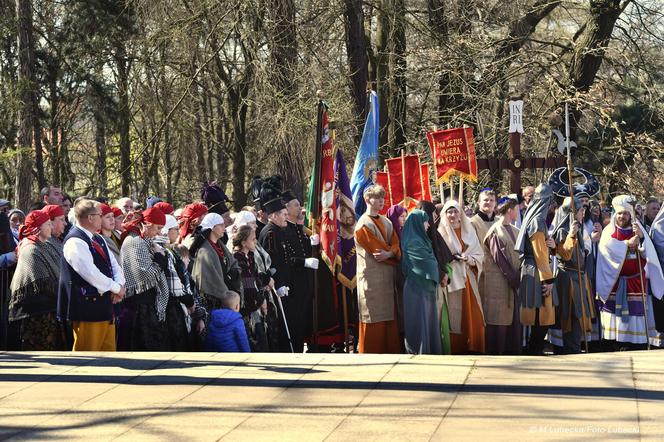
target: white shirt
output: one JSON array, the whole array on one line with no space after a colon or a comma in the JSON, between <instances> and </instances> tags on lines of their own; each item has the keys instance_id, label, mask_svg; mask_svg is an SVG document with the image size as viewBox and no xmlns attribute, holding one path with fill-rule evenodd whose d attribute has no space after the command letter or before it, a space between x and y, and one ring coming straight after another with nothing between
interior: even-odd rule
<instances>
[{"instance_id":1,"label":"white shirt","mask_svg":"<svg viewBox=\"0 0 664 442\"><path fill-rule=\"evenodd\" d=\"M125 285L125 280L123 272L112 253L107 253L110 260L113 275L112 279L103 274L93 263L93 258L88 245L84 240L77 238L71 238L64 243L63 254L66 261L82 278L97 289L101 295L108 291L115 293L119 292L121 287ZM93 241L94 234L81 226L77 226Z\"/></svg>"}]
</instances>

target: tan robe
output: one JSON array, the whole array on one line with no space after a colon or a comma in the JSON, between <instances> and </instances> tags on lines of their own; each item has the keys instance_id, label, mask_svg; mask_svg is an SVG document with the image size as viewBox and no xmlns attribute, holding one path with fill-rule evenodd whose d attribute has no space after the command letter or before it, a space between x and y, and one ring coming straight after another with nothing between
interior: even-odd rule
<instances>
[{"instance_id":1,"label":"tan robe","mask_svg":"<svg viewBox=\"0 0 664 442\"><path fill-rule=\"evenodd\" d=\"M511 225L504 225L501 220L497 220L488 231L483 239L483 244L485 255L483 279L480 285L480 291L486 323L491 325L508 326L512 324L514 312L515 296L515 290L510 287L507 279L494 260L489 245L494 234L502 245L501 249L513 268L518 270L520 266L518 253L514 249L515 243L508 233L508 229L512 232L515 239L518 235L518 229Z\"/></svg>"},{"instance_id":2,"label":"tan robe","mask_svg":"<svg viewBox=\"0 0 664 442\"><path fill-rule=\"evenodd\" d=\"M540 281L553 281L554 277L549 261L549 250L546 244L546 235L542 232L535 232L530 238L532 246L535 264L537 268ZM520 316L521 323L524 325L535 325L537 317L540 326L546 326L555 324L555 307L553 304L553 295L543 297L542 308L535 308L521 307ZM521 298L528 296L528 294L520 293Z\"/></svg>"},{"instance_id":3,"label":"tan robe","mask_svg":"<svg viewBox=\"0 0 664 442\"><path fill-rule=\"evenodd\" d=\"M398 238L389 219L380 215L376 220L365 213L358 221L355 230L355 236L357 259L357 287L360 321L366 323L373 323L394 320L394 277L395 267L398 263L401 255ZM372 254L381 249L394 252L395 257L382 263L377 262Z\"/></svg>"},{"instance_id":4,"label":"tan robe","mask_svg":"<svg viewBox=\"0 0 664 442\"><path fill-rule=\"evenodd\" d=\"M381 216L373 218L366 214L359 219L355 229L355 237L357 257L357 285L359 317L360 315L358 346L359 353L401 353L398 324L395 315L395 267L399 262L400 256L399 239L390 221L385 217ZM393 252L394 257L380 263L372 255L380 249Z\"/></svg>"},{"instance_id":5,"label":"tan robe","mask_svg":"<svg viewBox=\"0 0 664 442\"><path fill-rule=\"evenodd\" d=\"M485 259L485 265L478 279L478 290L484 309L484 297L488 293L494 290L489 282L500 275L495 274L495 266L491 266L490 253L483 243L484 238L494 222L491 221L487 222L482 219L478 213L470 218L470 222L474 229L480 242L482 243ZM489 267L486 267L486 262L489 261ZM487 324L493 324L492 322L486 321ZM487 272L492 272L494 273L487 275ZM498 271L500 273L499 268Z\"/></svg>"}]
</instances>

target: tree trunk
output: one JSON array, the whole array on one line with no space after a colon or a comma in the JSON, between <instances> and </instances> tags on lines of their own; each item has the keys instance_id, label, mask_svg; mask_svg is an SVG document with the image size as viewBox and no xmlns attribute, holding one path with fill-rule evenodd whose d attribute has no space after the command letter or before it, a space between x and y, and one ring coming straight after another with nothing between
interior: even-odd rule
<instances>
[{"instance_id":1,"label":"tree trunk","mask_svg":"<svg viewBox=\"0 0 664 442\"><path fill-rule=\"evenodd\" d=\"M368 79L368 66L367 43L365 38L363 4L363 0L345 0L346 45L347 54L350 71L350 83L352 95L354 101L355 115L358 126L361 126L366 110L366 91Z\"/></svg>"},{"instance_id":2,"label":"tree trunk","mask_svg":"<svg viewBox=\"0 0 664 442\"><path fill-rule=\"evenodd\" d=\"M50 161L52 182L64 186L64 177L61 176L61 163L63 159L61 157L60 147L58 141L59 124L58 120L59 104L59 98L57 80L59 67L53 59L47 65L47 75L49 92L50 110L50 122L49 126L50 148L51 159Z\"/></svg>"},{"instance_id":3,"label":"tree trunk","mask_svg":"<svg viewBox=\"0 0 664 442\"><path fill-rule=\"evenodd\" d=\"M406 97L406 44L405 21L406 9L404 4L404 0L393 0L393 38L390 39L391 47L389 60L390 66L390 95L389 110L391 123L389 127L388 136L388 143L392 151L393 155L397 155L404 146L406 141L405 131L406 121Z\"/></svg>"},{"instance_id":4,"label":"tree trunk","mask_svg":"<svg viewBox=\"0 0 664 442\"><path fill-rule=\"evenodd\" d=\"M16 13L18 29L18 56L19 62L18 79L21 86L21 105L18 112L18 122L15 194L15 206L25 211L32 201L33 165L31 154L31 150L34 146L33 142L36 116L34 104L36 100L34 66L35 65L32 14L32 0L16 0Z\"/></svg>"},{"instance_id":5,"label":"tree trunk","mask_svg":"<svg viewBox=\"0 0 664 442\"><path fill-rule=\"evenodd\" d=\"M130 138L130 119L129 96L129 64L126 53L126 49L123 42L119 42L116 46L115 59L117 70L118 110L118 128L120 143L120 161L121 183L121 192L123 196L128 196L132 192L130 187L132 180L131 153Z\"/></svg>"},{"instance_id":6,"label":"tree trunk","mask_svg":"<svg viewBox=\"0 0 664 442\"><path fill-rule=\"evenodd\" d=\"M107 155L106 142L106 128L103 116L99 111L94 112L95 130L95 142L97 154L97 169L98 173L97 177L98 191L100 196L107 196L107 166L106 159Z\"/></svg>"},{"instance_id":7,"label":"tree trunk","mask_svg":"<svg viewBox=\"0 0 664 442\"><path fill-rule=\"evenodd\" d=\"M391 24L392 0L382 0L377 16L376 37L376 75L377 91L379 102L380 130L379 133L379 147L383 148L388 145L388 139L389 127L391 123L391 115L389 114L390 92L389 78L391 73L389 59L391 31Z\"/></svg>"},{"instance_id":8,"label":"tree trunk","mask_svg":"<svg viewBox=\"0 0 664 442\"><path fill-rule=\"evenodd\" d=\"M448 26L444 0L428 0L427 4L429 24L437 37L439 50L443 51L444 45L449 41ZM441 70L438 76L438 93L437 120L438 124L444 127L447 123L446 115L451 106L452 93L450 72L442 65Z\"/></svg>"},{"instance_id":9,"label":"tree trunk","mask_svg":"<svg viewBox=\"0 0 664 442\"><path fill-rule=\"evenodd\" d=\"M293 0L269 0L274 20L271 39L270 53L274 72L273 81L277 88L277 92L283 95L289 95L294 93L296 85L294 75L297 63L297 43L295 13L295 6Z\"/></svg>"},{"instance_id":10,"label":"tree trunk","mask_svg":"<svg viewBox=\"0 0 664 442\"><path fill-rule=\"evenodd\" d=\"M590 12L591 16L587 22L584 31L579 38L570 64L569 71L570 84L579 92L587 92L592 85L603 60L604 55L609 43L616 22L622 11L619 0L595 0L590 2Z\"/></svg>"},{"instance_id":11,"label":"tree trunk","mask_svg":"<svg viewBox=\"0 0 664 442\"><path fill-rule=\"evenodd\" d=\"M569 77L569 83L573 88L575 92L587 93L594 82L602 62L616 22L624 8L620 4L620 0L590 0L590 17L585 24L583 30L579 36L570 64L568 73ZM576 131L581 114L574 103L570 103L570 133L572 139L576 139Z\"/></svg>"},{"instance_id":12,"label":"tree trunk","mask_svg":"<svg viewBox=\"0 0 664 442\"><path fill-rule=\"evenodd\" d=\"M280 102L284 114L288 113L289 103L296 98L297 86L295 79L295 73L297 66L297 56L298 52L295 16L295 6L293 0L270 0L269 5L273 15L274 21L270 30L270 54L273 73L272 80L276 97ZM286 131L282 131L277 137L276 151L277 155L277 170L284 179L285 185L290 187L298 197L302 198L304 189L303 176L302 153L297 151L292 135Z\"/></svg>"},{"instance_id":13,"label":"tree trunk","mask_svg":"<svg viewBox=\"0 0 664 442\"><path fill-rule=\"evenodd\" d=\"M213 111L211 94L207 91L204 95L204 101L205 135L208 163L208 175L211 179L216 180L222 178L218 173L215 177L215 161L213 161L215 156L214 143L215 126L214 121L214 113Z\"/></svg>"},{"instance_id":14,"label":"tree trunk","mask_svg":"<svg viewBox=\"0 0 664 442\"><path fill-rule=\"evenodd\" d=\"M225 150L227 143L225 135L227 128L227 124L225 120L225 115L223 101L219 96L216 100L216 116L217 120L216 131L216 162L217 172L219 177L223 177L227 175L228 171L228 163ZM221 87L219 87L218 91L221 91Z\"/></svg>"}]
</instances>

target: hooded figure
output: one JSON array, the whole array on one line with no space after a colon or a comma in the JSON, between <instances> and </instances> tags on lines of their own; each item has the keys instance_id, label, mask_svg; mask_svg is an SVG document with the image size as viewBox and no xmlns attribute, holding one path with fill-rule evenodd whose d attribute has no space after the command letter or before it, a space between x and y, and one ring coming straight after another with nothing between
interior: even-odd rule
<instances>
[{"instance_id":1,"label":"hooded figure","mask_svg":"<svg viewBox=\"0 0 664 442\"><path fill-rule=\"evenodd\" d=\"M570 224L571 204L571 198L567 196L558 210L560 214L558 223L553 230L552 237L556 243L557 265L558 270L555 284L556 292L560 300L555 328L550 331L551 336L557 335L562 338L561 342L556 342L552 339L553 344L562 344L564 353L581 353L582 332L592 332L591 318L595 317L594 310L592 289L585 271L586 256L589 252L590 240L585 233L583 223L583 212L580 199L575 196L574 206L577 210L576 219L573 225ZM579 269L581 274L581 279L579 279ZM577 230L575 235L572 230Z\"/></svg>"},{"instance_id":2,"label":"hooded figure","mask_svg":"<svg viewBox=\"0 0 664 442\"><path fill-rule=\"evenodd\" d=\"M204 307L210 312L215 309L221 308L223 299L228 291L234 291L242 295L242 290L239 265L233 255L226 247L222 239L224 222L222 216L216 213L208 213L201 223L200 230L195 233L195 238L190 248L191 264L191 276L199 290Z\"/></svg>"},{"instance_id":3,"label":"hooded figure","mask_svg":"<svg viewBox=\"0 0 664 442\"><path fill-rule=\"evenodd\" d=\"M450 200L443 206L440 223L438 229L454 258L451 264L452 273L448 288L447 304L449 313L452 353L456 354L469 352L484 353L485 349L485 321L478 286L478 280L483 268L484 253L481 244L473 227L459 203L455 200Z\"/></svg>"},{"instance_id":4,"label":"hooded figure","mask_svg":"<svg viewBox=\"0 0 664 442\"><path fill-rule=\"evenodd\" d=\"M401 266L406 279L404 287L404 323L406 352L413 354L441 354L442 350L440 324L436 301L437 287L440 281L440 275L431 240L426 232L435 227L429 223L429 215L421 210L415 209L409 215L404 226L401 238L402 255Z\"/></svg>"},{"instance_id":5,"label":"hooded figure","mask_svg":"<svg viewBox=\"0 0 664 442\"><path fill-rule=\"evenodd\" d=\"M550 263L550 251L547 245L548 231L546 220L549 208L553 200L553 193L550 185L542 183L536 189L533 198L524 215L522 225L516 240L515 249L519 254L521 262L521 273L519 289L519 295L521 299L521 309L520 318L523 325L533 326L529 344L529 352L539 354L543 352L544 338L550 325L555 324L555 306L559 303L553 285L555 278Z\"/></svg>"},{"instance_id":6,"label":"hooded figure","mask_svg":"<svg viewBox=\"0 0 664 442\"><path fill-rule=\"evenodd\" d=\"M60 272L59 268L63 250L49 241L51 233L50 215L40 209L29 213L21 230L21 241L18 247L18 261L14 275L11 281L11 296L9 302L9 321L18 323L21 343L20 351L64 350L61 325L56 319L57 289Z\"/></svg>"}]
</instances>

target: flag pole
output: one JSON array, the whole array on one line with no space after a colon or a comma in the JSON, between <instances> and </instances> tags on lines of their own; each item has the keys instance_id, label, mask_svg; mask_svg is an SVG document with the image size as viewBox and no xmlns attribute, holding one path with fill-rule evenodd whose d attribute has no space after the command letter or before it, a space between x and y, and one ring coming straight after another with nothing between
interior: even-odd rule
<instances>
[{"instance_id":1,"label":"flag pole","mask_svg":"<svg viewBox=\"0 0 664 442\"><path fill-rule=\"evenodd\" d=\"M566 139L567 161L568 177L570 201L570 231L575 220L576 211L574 199L573 178L573 166L571 158L570 143L569 144L570 133L568 103L565 101L565 125ZM589 350L587 336L585 325L586 314L585 309L585 301L584 299L587 295L587 290L584 290L585 283L582 286L582 276L580 268L580 262L582 255L579 245L578 238L575 238L576 242L575 248L577 253L576 266L578 280L579 296L581 307L582 318L580 320L586 354ZM582 295L586 292L586 296ZM592 332L592 325L591 327L591 334Z\"/></svg>"},{"instance_id":2,"label":"flag pole","mask_svg":"<svg viewBox=\"0 0 664 442\"><path fill-rule=\"evenodd\" d=\"M321 173L320 169L322 160L323 114L325 105L322 99L322 92L318 90L317 94L319 98L317 108L317 122L316 131L314 172L315 176L312 181L314 185L313 193L312 222L312 234L318 234L318 224L320 217L320 188ZM318 271L314 269L313 280L313 300L312 311L313 319L312 346L311 350L315 352L318 351ZM312 257L320 260L320 245L312 246Z\"/></svg>"},{"instance_id":3,"label":"flag pole","mask_svg":"<svg viewBox=\"0 0 664 442\"><path fill-rule=\"evenodd\" d=\"M407 209L407 202L406 204L407 196L406 176L405 163L405 150L403 147L401 150L401 162L402 176L403 198L402 203L403 207Z\"/></svg>"},{"instance_id":4,"label":"flag pole","mask_svg":"<svg viewBox=\"0 0 664 442\"><path fill-rule=\"evenodd\" d=\"M434 183L438 179L437 175L436 166L436 160L435 155L436 149L432 147L432 159L433 165L432 163L434 178L435 178ZM444 187L442 180L439 184L440 200L441 204L444 204L445 200ZM433 130L435 133L438 129L438 125L433 125Z\"/></svg>"}]
</instances>

